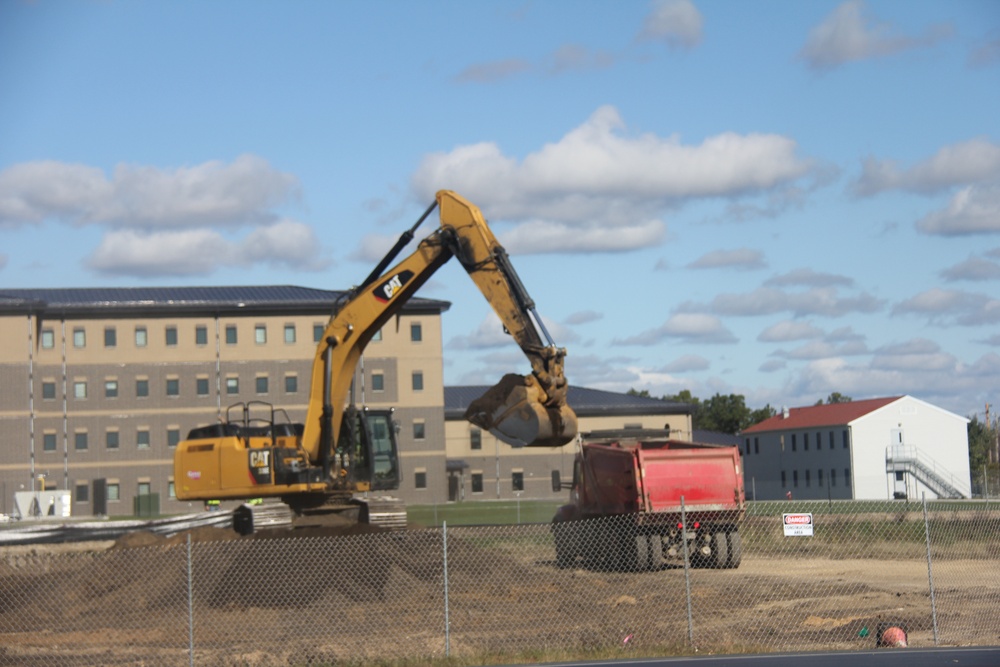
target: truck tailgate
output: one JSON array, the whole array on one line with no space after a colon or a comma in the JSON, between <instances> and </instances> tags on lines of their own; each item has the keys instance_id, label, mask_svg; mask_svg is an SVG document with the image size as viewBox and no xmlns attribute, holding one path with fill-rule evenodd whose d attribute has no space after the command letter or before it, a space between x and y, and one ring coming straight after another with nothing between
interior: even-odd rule
<instances>
[{"instance_id":1,"label":"truck tailgate","mask_svg":"<svg viewBox=\"0 0 1000 667\"><path fill-rule=\"evenodd\" d=\"M669 512L680 511L682 496L687 510L713 511L736 510L743 508L743 486L739 454L736 448L724 447L720 448L660 449L639 450L642 492L645 512Z\"/></svg>"}]
</instances>

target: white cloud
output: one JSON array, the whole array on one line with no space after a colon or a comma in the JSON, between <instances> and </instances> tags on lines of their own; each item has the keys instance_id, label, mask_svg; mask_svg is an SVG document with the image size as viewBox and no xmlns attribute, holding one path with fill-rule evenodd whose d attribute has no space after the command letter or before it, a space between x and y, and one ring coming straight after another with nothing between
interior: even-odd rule
<instances>
[{"instance_id":1,"label":"white cloud","mask_svg":"<svg viewBox=\"0 0 1000 667\"><path fill-rule=\"evenodd\" d=\"M504 326L499 317L493 312L489 312L472 333L455 336L448 341L447 345L450 349L461 350L479 350L499 348L511 345L517 346L517 342L510 334L505 332ZM575 342L580 338L567 328L546 318L542 318L543 324L549 333L560 345Z\"/></svg>"},{"instance_id":2,"label":"white cloud","mask_svg":"<svg viewBox=\"0 0 1000 667\"><path fill-rule=\"evenodd\" d=\"M724 326L719 318L712 315L697 313L675 313L669 317L665 323L656 329L651 329L623 339L616 339L613 343L624 345L639 345L644 346L653 345L665 339L673 338L694 343L719 344L735 343L739 340Z\"/></svg>"},{"instance_id":3,"label":"white cloud","mask_svg":"<svg viewBox=\"0 0 1000 667\"><path fill-rule=\"evenodd\" d=\"M954 195L946 208L929 214L917 222L917 228L926 233L952 236L959 235L1000 233L1000 182L990 185L968 186Z\"/></svg>"},{"instance_id":4,"label":"white cloud","mask_svg":"<svg viewBox=\"0 0 1000 667\"><path fill-rule=\"evenodd\" d=\"M673 48L692 48L700 43L702 37L703 19L700 13L690 0L657 0L653 5L651 11L645 18L637 39L663 41Z\"/></svg>"},{"instance_id":5,"label":"white cloud","mask_svg":"<svg viewBox=\"0 0 1000 667\"><path fill-rule=\"evenodd\" d=\"M762 287L748 293L730 294L720 294L711 301L707 309L714 313L724 315L753 316L772 314L787 311L798 317L812 315L836 317L855 312L860 313L871 313L879 310L885 305L883 301L865 293L855 296L840 297L836 288L812 288L800 293L789 293L778 289ZM683 307L688 310L700 308L693 304L687 304Z\"/></svg>"},{"instance_id":6,"label":"white cloud","mask_svg":"<svg viewBox=\"0 0 1000 667\"><path fill-rule=\"evenodd\" d=\"M936 154L907 168L901 168L895 161L870 157L864 160L862 174L852 186L853 192L859 196L869 196L889 190L902 190L924 194L933 194L955 186L994 182L1000 179L1000 145L986 138L978 138L940 148Z\"/></svg>"},{"instance_id":7,"label":"white cloud","mask_svg":"<svg viewBox=\"0 0 1000 667\"><path fill-rule=\"evenodd\" d=\"M72 224L98 224L111 226L154 229L219 225L257 224L273 220L270 208L294 196L297 185L294 177L277 171L261 158L244 154L229 164L215 161L168 171L146 166L118 165L110 179L99 169L83 165L44 161L16 164L0 172L0 225L13 225L53 219Z\"/></svg>"},{"instance_id":8,"label":"white cloud","mask_svg":"<svg viewBox=\"0 0 1000 667\"><path fill-rule=\"evenodd\" d=\"M570 325L578 325L600 320L604 318L604 314L598 311L590 310L586 310L573 313L566 318L566 323Z\"/></svg>"},{"instance_id":9,"label":"white cloud","mask_svg":"<svg viewBox=\"0 0 1000 667\"><path fill-rule=\"evenodd\" d=\"M759 334L757 340L763 342L786 342L819 338L823 336L822 330L806 322L786 320L775 324L767 328Z\"/></svg>"},{"instance_id":10,"label":"white cloud","mask_svg":"<svg viewBox=\"0 0 1000 667\"><path fill-rule=\"evenodd\" d=\"M811 30L808 39L798 55L813 69L820 70L832 69L845 63L890 55L905 50L929 46L952 34L952 28L948 25L938 25L929 27L922 36L914 37L897 34L891 25L875 22L865 15L865 4L860 0L850 0L840 5L818 25Z\"/></svg>"},{"instance_id":11,"label":"white cloud","mask_svg":"<svg viewBox=\"0 0 1000 667\"><path fill-rule=\"evenodd\" d=\"M959 281L983 281L1000 279L1000 263L981 258L969 256L969 258L940 272L941 277L950 282Z\"/></svg>"},{"instance_id":12,"label":"white cloud","mask_svg":"<svg viewBox=\"0 0 1000 667\"><path fill-rule=\"evenodd\" d=\"M168 276L206 276L223 267L261 265L308 271L327 267L315 232L303 223L280 218L271 209L297 196L297 181L293 176L277 171L261 158L245 154L228 163L216 161L169 170L146 166L118 165L109 179L101 169L84 165L45 161L16 164L0 172L0 228L51 221L75 226L96 225L108 230L84 264L101 273L141 277ZM244 240L230 238L236 229L251 228Z\"/></svg>"},{"instance_id":13,"label":"white cloud","mask_svg":"<svg viewBox=\"0 0 1000 667\"><path fill-rule=\"evenodd\" d=\"M460 83L492 83L526 71L531 70L531 64L523 59L512 58L503 60L471 65L460 72L454 79Z\"/></svg>"},{"instance_id":14,"label":"white cloud","mask_svg":"<svg viewBox=\"0 0 1000 667\"><path fill-rule=\"evenodd\" d=\"M768 279L764 284L773 287L801 286L818 287L830 287L839 285L850 287L855 283L851 278L837 274L821 273L808 268L800 268Z\"/></svg>"},{"instance_id":15,"label":"white cloud","mask_svg":"<svg viewBox=\"0 0 1000 667\"><path fill-rule=\"evenodd\" d=\"M778 350L772 354L777 357L792 360L809 360L835 358L868 354L869 350L862 342L852 341L837 345L827 341L814 341L790 350Z\"/></svg>"},{"instance_id":16,"label":"white cloud","mask_svg":"<svg viewBox=\"0 0 1000 667\"><path fill-rule=\"evenodd\" d=\"M733 268L741 270L752 270L767 267L763 254L759 251L747 248L741 248L734 250L721 250L709 252L687 265L689 268L700 269Z\"/></svg>"},{"instance_id":17,"label":"white cloud","mask_svg":"<svg viewBox=\"0 0 1000 667\"><path fill-rule=\"evenodd\" d=\"M926 316L931 323L956 323L962 325L973 326L1000 322L1000 300L981 294L934 288L920 293L895 305L891 310L891 315L917 315Z\"/></svg>"},{"instance_id":18,"label":"white cloud","mask_svg":"<svg viewBox=\"0 0 1000 667\"><path fill-rule=\"evenodd\" d=\"M815 175L820 170L812 161L796 156L796 142L782 135L724 133L708 138L696 145L683 145L678 138L628 134L616 108L607 105L596 110L585 123L521 160L503 154L497 144L485 143L461 146L449 152L427 155L411 179L411 188L419 201L427 201L442 187L457 190L488 212L492 219L515 223L514 231L499 235L512 253L564 250L600 252L627 250L661 242L666 229L661 217L665 210L699 198L735 198L779 191Z\"/></svg>"},{"instance_id":19,"label":"white cloud","mask_svg":"<svg viewBox=\"0 0 1000 667\"><path fill-rule=\"evenodd\" d=\"M273 225L256 229L241 241L228 239L218 232L208 229L188 229L150 232L128 229L114 230L106 234L99 245L85 261L85 265L99 273L146 278L168 276L207 276L222 268L231 267L244 267L259 264L304 271L316 271L327 267L329 262L320 257L320 247L312 228L286 219Z\"/></svg>"},{"instance_id":20,"label":"white cloud","mask_svg":"<svg viewBox=\"0 0 1000 667\"><path fill-rule=\"evenodd\" d=\"M688 354L682 356L667 364L659 371L668 374L708 370L710 366L710 362L702 356L694 354Z\"/></svg>"}]
</instances>

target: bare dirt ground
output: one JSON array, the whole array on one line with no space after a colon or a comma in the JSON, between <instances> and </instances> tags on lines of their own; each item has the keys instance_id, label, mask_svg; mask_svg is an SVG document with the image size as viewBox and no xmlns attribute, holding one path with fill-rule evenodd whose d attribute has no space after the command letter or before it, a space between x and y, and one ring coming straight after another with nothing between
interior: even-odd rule
<instances>
[{"instance_id":1,"label":"bare dirt ground","mask_svg":"<svg viewBox=\"0 0 1000 667\"><path fill-rule=\"evenodd\" d=\"M0 549L0 665L187 665L189 640L195 647L195 665L319 665L351 660L436 656L489 654L510 655L541 649L596 650L619 646L627 658L689 645L689 634L701 652L756 652L774 650L872 649L877 625L886 621L906 625L912 646L934 646L927 562L921 559L847 558L756 556L748 549L738 570L690 570L691 622L689 627L684 569L667 567L655 572L626 573L556 568L549 532L449 530L447 547L448 595L445 606L442 544L436 531L389 533L344 524L290 537L285 532L245 538L215 527L191 532L191 561L187 560L188 534L165 538L138 532L114 542ZM951 558L933 563L939 642L946 645L1000 645L1000 568L995 560Z\"/></svg>"}]
</instances>

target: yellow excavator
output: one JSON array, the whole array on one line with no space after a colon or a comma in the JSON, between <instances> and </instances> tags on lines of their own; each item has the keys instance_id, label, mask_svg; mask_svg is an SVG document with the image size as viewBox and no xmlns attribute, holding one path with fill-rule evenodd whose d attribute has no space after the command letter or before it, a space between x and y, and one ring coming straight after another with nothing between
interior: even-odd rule
<instances>
[{"instance_id":1,"label":"yellow excavator","mask_svg":"<svg viewBox=\"0 0 1000 667\"><path fill-rule=\"evenodd\" d=\"M372 497L371 492L399 489L400 467L392 411L356 407L347 401L356 367L367 344L437 270L454 256L461 263L529 360L530 375L508 375L468 407L465 418L513 447L559 447L573 440L577 432L576 415L566 402L568 387L563 368L565 349L556 347L500 243L495 238L479 208L452 191L439 191L434 202L362 282L340 300L317 346L312 367L308 407L303 424L291 423L286 412L258 401L233 405L218 424L195 428L176 448L174 463L175 492L179 500L203 500L280 498L281 503L243 504L234 515L234 528L247 534L262 526L288 524L286 519L322 516L331 513L355 513L358 521L392 527L405 526L405 508L397 499ZM420 242L413 253L386 271L436 207L440 209L440 226Z\"/></svg>"}]
</instances>

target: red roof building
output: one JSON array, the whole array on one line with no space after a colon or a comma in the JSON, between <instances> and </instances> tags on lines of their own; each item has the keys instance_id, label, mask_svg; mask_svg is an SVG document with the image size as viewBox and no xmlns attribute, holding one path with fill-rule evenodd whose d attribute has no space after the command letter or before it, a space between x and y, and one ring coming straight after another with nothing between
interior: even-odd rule
<instances>
[{"instance_id":1,"label":"red roof building","mask_svg":"<svg viewBox=\"0 0 1000 667\"><path fill-rule=\"evenodd\" d=\"M747 497L758 499L867 499L970 497L971 492L968 455L967 419L910 396L895 396L787 409L772 417L747 429L741 434Z\"/></svg>"}]
</instances>

